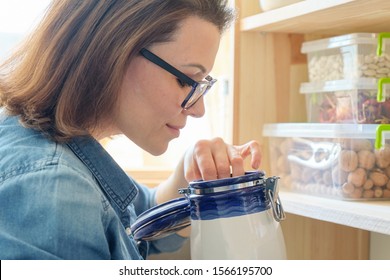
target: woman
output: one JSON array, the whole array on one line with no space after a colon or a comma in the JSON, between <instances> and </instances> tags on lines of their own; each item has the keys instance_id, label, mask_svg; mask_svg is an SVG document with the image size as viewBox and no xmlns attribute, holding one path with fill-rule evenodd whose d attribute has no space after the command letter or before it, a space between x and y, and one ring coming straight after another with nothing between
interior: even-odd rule
<instances>
[{"instance_id":1,"label":"woman","mask_svg":"<svg viewBox=\"0 0 390 280\"><path fill-rule=\"evenodd\" d=\"M164 153L170 140L178 137L188 117L201 117L204 113L203 96L216 81L208 75L213 66L221 35L235 16L224 0L98 0L54 0L40 25L24 45L0 68L0 156L1 160L0 181L0 259L141 259L152 253L177 250L189 232L183 232L149 243L136 244L129 228L140 213L155 205L177 197L179 188L187 185L189 181L201 179L208 180L244 174L244 159L250 155L252 168L258 169L261 159L259 144L253 141L241 146L228 145L221 139L199 141L187 151L170 178L155 189L149 189L136 183L123 172L99 144L99 139L116 134L123 134L147 152L157 156Z\"/></svg>"}]
</instances>

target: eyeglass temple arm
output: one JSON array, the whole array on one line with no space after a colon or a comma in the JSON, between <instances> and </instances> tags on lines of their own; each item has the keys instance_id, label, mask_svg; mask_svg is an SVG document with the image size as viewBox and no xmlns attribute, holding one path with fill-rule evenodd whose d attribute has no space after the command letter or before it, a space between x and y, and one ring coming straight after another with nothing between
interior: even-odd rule
<instances>
[{"instance_id":1,"label":"eyeglass temple arm","mask_svg":"<svg viewBox=\"0 0 390 280\"><path fill-rule=\"evenodd\" d=\"M149 60L162 68L166 70L177 77L182 81L194 87L198 84L198 83L187 76L166 62L154 54L147 50L147 49L144 48L140 50L141 55L142 55Z\"/></svg>"}]
</instances>

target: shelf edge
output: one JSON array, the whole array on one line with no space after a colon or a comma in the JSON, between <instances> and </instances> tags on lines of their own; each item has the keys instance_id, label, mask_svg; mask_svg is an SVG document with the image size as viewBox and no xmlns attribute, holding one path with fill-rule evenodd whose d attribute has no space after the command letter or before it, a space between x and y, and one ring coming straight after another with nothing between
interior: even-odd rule
<instances>
[{"instance_id":1,"label":"shelf edge","mask_svg":"<svg viewBox=\"0 0 390 280\"><path fill-rule=\"evenodd\" d=\"M255 15L243 18L240 23L240 31L261 31L261 28L270 25L275 24L295 18L317 12L347 4L358 0L334 0L324 1L310 0L307 0L299 2L270 11L260 13Z\"/></svg>"},{"instance_id":2,"label":"shelf edge","mask_svg":"<svg viewBox=\"0 0 390 280\"><path fill-rule=\"evenodd\" d=\"M390 201L380 201L376 202L370 201L343 201L324 198L287 192L280 192L281 199L285 212L301 216L334 223L369 231L390 235Z\"/></svg>"}]
</instances>

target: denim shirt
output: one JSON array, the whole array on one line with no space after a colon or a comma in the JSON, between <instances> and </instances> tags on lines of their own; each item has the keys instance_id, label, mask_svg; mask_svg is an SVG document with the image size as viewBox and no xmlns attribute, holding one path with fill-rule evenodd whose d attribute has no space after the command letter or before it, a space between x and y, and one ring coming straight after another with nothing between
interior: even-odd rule
<instances>
[{"instance_id":1,"label":"denim shirt","mask_svg":"<svg viewBox=\"0 0 390 280\"><path fill-rule=\"evenodd\" d=\"M123 171L97 141L90 137L78 137L63 145L50 140L37 131L23 127L19 122L17 117L9 117L0 109L0 259L143 259L149 253L171 252L180 248L186 239L175 234L150 243L142 242L138 243L133 239L130 227L140 213L155 205L154 190L138 184Z\"/></svg>"}]
</instances>

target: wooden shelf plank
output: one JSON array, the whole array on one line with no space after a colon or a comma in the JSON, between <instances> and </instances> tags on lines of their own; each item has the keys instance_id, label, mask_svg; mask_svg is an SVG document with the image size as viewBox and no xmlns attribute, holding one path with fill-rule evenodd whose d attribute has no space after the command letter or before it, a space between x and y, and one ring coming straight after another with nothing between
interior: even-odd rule
<instances>
[{"instance_id":1,"label":"wooden shelf plank","mask_svg":"<svg viewBox=\"0 0 390 280\"><path fill-rule=\"evenodd\" d=\"M390 201L347 201L323 198L309 195L281 191L280 196L283 207L286 212L315 219L334 223L379 233L390 235Z\"/></svg>"},{"instance_id":2,"label":"wooden shelf plank","mask_svg":"<svg viewBox=\"0 0 390 280\"><path fill-rule=\"evenodd\" d=\"M390 31L390 1L384 0L329 0L325 1L311 0L306 0L294 4L277 9L247 17L241 20L241 31L279 32L288 33L323 34L341 34L357 32L383 32Z\"/></svg>"}]
</instances>

